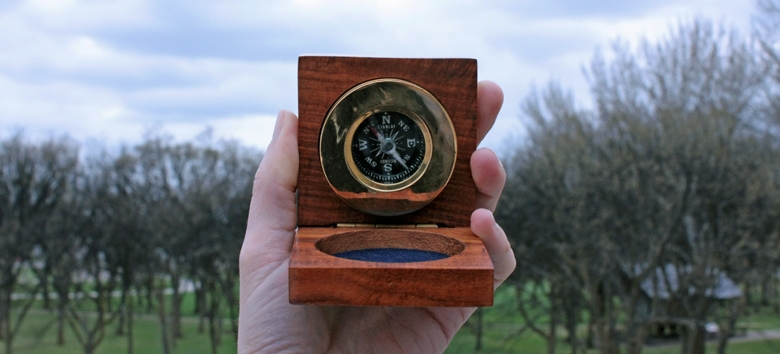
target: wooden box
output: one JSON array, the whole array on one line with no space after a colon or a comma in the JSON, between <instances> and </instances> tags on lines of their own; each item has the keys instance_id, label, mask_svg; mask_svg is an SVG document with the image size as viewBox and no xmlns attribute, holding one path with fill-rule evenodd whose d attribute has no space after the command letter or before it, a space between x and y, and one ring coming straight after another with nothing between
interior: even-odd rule
<instances>
[{"instance_id":1,"label":"wooden box","mask_svg":"<svg viewBox=\"0 0 780 354\"><path fill-rule=\"evenodd\" d=\"M303 56L299 60L298 82L299 98L299 120L298 231L289 265L289 294L291 304L387 306L491 306L493 301L493 267L483 243L470 230L470 216L475 207L476 191L470 168L470 157L476 147L476 118L477 64L475 59L405 59ZM449 114L457 139L457 156L454 169L447 185L430 204L410 214L389 217L366 214L348 205L332 189L323 171L318 145L323 122L330 109L340 96L359 84L378 78L397 78L419 85L436 97ZM447 258L433 261L406 263L387 263L360 261L335 257L330 254L360 248L383 247L428 250L452 255Z\"/></svg>"}]
</instances>

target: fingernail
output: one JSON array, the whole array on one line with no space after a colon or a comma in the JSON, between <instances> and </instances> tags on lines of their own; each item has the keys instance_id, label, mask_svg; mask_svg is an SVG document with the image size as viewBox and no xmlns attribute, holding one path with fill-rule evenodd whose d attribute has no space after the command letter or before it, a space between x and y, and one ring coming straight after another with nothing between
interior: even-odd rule
<instances>
[{"instance_id":1,"label":"fingernail","mask_svg":"<svg viewBox=\"0 0 780 354\"><path fill-rule=\"evenodd\" d=\"M491 217L493 218L494 228L500 228L500 226L497 222L495 218L495 215L492 211L491 213Z\"/></svg>"},{"instance_id":2,"label":"fingernail","mask_svg":"<svg viewBox=\"0 0 780 354\"><path fill-rule=\"evenodd\" d=\"M280 132L283 125L284 119L284 114L283 110L280 110L277 116L277 119L275 125L274 131L272 137L272 141L276 140Z\"/></svg>"},{"instance_id":3,"label":"fingernail","mask_svg":"<svg viewBox=\"0 0 780 354\"><path fill-rule=\"evenodd\" d=\"M501 168L504 168L503 164L501 160L498 156L496 152L491 149L491 151L494 155L498 161Z\"/></svg>"}]
</instances>

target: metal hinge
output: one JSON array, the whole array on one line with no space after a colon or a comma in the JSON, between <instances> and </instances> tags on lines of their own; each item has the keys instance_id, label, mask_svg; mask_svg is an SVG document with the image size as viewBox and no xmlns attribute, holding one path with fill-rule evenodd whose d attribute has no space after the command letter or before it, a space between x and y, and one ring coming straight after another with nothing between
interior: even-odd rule
<instances>
[{"instance_id":1,"label":"metal hinge","mask_svg":"<svg viewBox=\"0 0 780 354\"><path fill-rule=\"evenodd\" d=\"M435 228L439 227L435 224L378 224L356 223L337 223L336 226L338 228L363 228L386 229L413 228Z\"/></svg>"}]
</instances>

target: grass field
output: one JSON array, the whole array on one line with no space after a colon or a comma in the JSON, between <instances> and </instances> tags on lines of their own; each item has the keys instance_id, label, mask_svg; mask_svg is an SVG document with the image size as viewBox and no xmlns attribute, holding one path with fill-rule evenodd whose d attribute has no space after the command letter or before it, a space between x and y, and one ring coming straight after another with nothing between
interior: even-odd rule
<instances>
[{"instance_id":1,"label":"grass field","mask_svg":"<svg viewBox=\"0 0 780 354\"><path fill-rule=\"evenodd\" d=\"M39 338L35 335L54 318L54 314L38 311L29 314L23 325L23 329L14 341L14 353L23 354L79 354L83 352L70 329L66 329L66 345L60 347L56 343L56 331L54 327L50 328L44 336ZM142 315L135 319L134 334L134 354L154 354L162 352L161 338L159 325L157 320L151 316ZM199 334L197 330L198 325L196 317L183 318L182 327L184 338L176 342L176 348L172 348L172 352L177 354L198 353L210 353L210 342L207 333ZM108 328L104 342L98 347L97 354L127 353L127 336L115 336L116 322ZM225 332L222 338L219 354L236 353L236 340L234 335ZM231 326L226 321L223 326L227 330Z\"/></svg>"},{"instance_id":2,"label":"grass field","mask_svg":"<svg viewBox=\"0 0 780 354\"><path fill-rule=\"evenodd\" d=\"M519 337L515 335L523 320L516 307L514 290L510 287L502 287L496 293L493 307L484 309L484 318L483 349L479 352L488 353L512 353L547 354L547 343L539 336L528 331ZM736 343L730 343L726 350L728 354L780 354L780 339L774 340ZM780 328L780 316L767 309L753 313L740 319L739 325L749 330L764 330ZM445 353L450 354L475 353L476 337L472 330L465 325L456 335ZM661 347L645 347L643 353L652 354L677 354L681 351L679 344ZM556 347L556 353L570 353L570 346L560 341ZM708 353L714 353L716 349L714 343L709 343L708 348ZM597 354L597 350L590 350L587 354ZM476 318L472 317L471 322Z\"/></svg>"},{"instance_id":3,"label":"grass field","mask_svg":"<svg viewBox=\"0 0 780 354\"><path fill-rule=\"evenodd\" d=\"M66 346L56 346L56 333L52 327L42 338L36 338L35 333L45 326L54 316L37 311L30 314L23 330L15 342L15 353L24 354L78 354L83 352L70 331L66 331ZM546 353L546 344L540 337L533 335L511 338L512 329L488 324L483 339L483 353L515 353L542 354ZM161 352L160 332L157 320L149 316L142 316L136 319L134 348L136 354L152 354ZM184 339L178 341L172 352L177 354L196 353L210 353L210 345L207 334L197 334L197 320L193 318L185 318L183 322ZM754 354L776 354L780 352L780 340L729 344L728 353L735 354L745 353ZM445 354L475 353L475 335L465 326L455 337ZM106 338L97 351L98 354L127 353L127 337L114 335L115 325L109 328ZM229 333L224 334L219 354L236 354L235 336ZM646 348L644 354L677 354L680 350L678 346L660 348ZM558 347L557 353L569 353L569 347L561 343ZM709 352L715 352L711 343ZM225 322L225 329L229 328L229 324ZM597 351L588 351L593 354Z\"/></svg>"},{"instance_id":4,"label":"grass field","mask_svg":"<svg viewBox=\"0 0 780 354\"><path fill-rule=\"evenodd\" d=\"M519 337L511 338L511 330L490 329L490 325L483 338L483 348L480 353L500 353L547 354L547 349L545 341L540 336L529 334ZM727 348L727 354L780 354L780 339L775 340L735 343L731 343ZM445 354L458 354L475 353L475 336L468 328L463 328L456 334ZM650 354L680 354L680 345L661 347L645 347L643 353ZM570 354L570 347L563 343L557 343L556 354ZM715 353L715 343L709 343L707 353ZM589 350L587 354L597 354L597 350Z\"/></svg>"},{"instance_id":5,"label":"grass field","mask_svg":"<svg viewBox=\"0 0 780 354\"><path fill-rule=\"evenodd\" d=\"M510 289L504 289L496 293L495 307L484 309L484 328L482 353L511 353L546 354L546 343L542 338L529 332L521 336L515 335L522 319L514 308L514 295ZM54 314L40 309L34 309L23 324L22 330L14 342L15 353L24 354L78 354L83 352L69 327L66 331L66 346L56 346L56 331L53 326L41 336L39 332L54 320ZM154 315L142 314L135 319L134 353L139 354L161 353L162 349L159 323ZM210 343L207 333L198 334L198 318L185 316L182 321L184 336L171 351L176 354L195 353L210 353ZM731 354L780 354L780 339L775 340L735 343L730 344L727 352ZM751 330L772 329L780 328L780 317L769 311L760 311L742 319L740 323ZM476 337L468 325L463 327L456 335L446 353L451 354L474 353ZM127 353L127 336L115 336L116 322L107 329L106 338L97 350L97 354ZM229 319L223 322L224 333L219 353L223 354L236 353L235 334L229 333L230 327ZM644 354L676 354L680 352L679 346L667 346L665 347L646 347ZM184 297L182 312L186 315L191 314L193 305L191 293ZM570 349L564 342L557 345L557 353L570 353ZM707 352L714 353L714 343ZM596 354L595 350L587 354Z\"/></svg>"}]
</instances>

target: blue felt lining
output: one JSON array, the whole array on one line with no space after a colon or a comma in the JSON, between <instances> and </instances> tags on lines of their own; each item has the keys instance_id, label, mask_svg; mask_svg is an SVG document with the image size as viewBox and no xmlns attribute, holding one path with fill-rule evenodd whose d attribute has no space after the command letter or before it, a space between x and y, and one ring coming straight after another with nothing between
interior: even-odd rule
<instances>
[{"instance_id":1,"label":"blue felt lining","mask_svg":"<svg viewBox=\"0 0 780 354\"><path fill-rule=\"evenodd\" d=\"M370 249L365 249L348 251L334 254L332 255L341 258L362 261L391 263L400 263L421 262L430 261L448 258L450 255L436 252L412 249L382 248L374 248Z\"/></svg>"}]
</instances>

